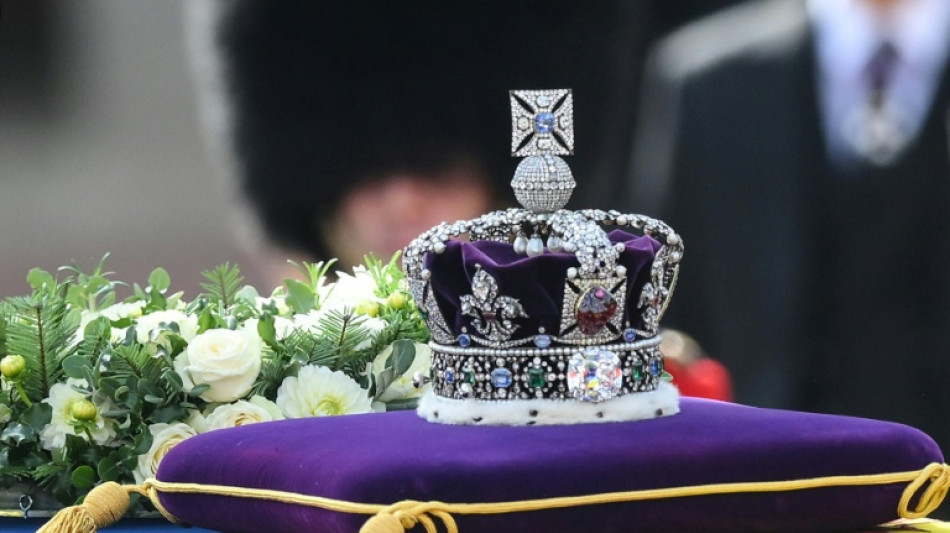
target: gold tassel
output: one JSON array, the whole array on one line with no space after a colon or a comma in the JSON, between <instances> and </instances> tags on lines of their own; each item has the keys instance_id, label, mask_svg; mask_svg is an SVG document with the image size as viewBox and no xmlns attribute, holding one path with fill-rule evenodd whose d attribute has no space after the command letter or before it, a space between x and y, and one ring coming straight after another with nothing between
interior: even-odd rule
<instances>
[{"instance_id":1,"label":"gold tassel","mask_svg":"<svg viewBox=\"0 0 950 533\"><path fill-rule=\"evenodd\" d=\"M82 504L62 509L37 531L37 533L95 533L98 529L107 527L115 523L124 516L130 504L129 494L125 488L114 482L107 482L96 487L87 494Z\"/></svg>"},{"instance_id":2,"label":"gold tassel","mask_svg":"<svg viewBox=\"0 0 950 533\"><path fill-rule=\"evenodd\" d=\"M405 533L405 528L399 519L393 515L388 513L382 513L373 516L367 520L361 528L359 533Z\"/></svg>"}]
</instances>

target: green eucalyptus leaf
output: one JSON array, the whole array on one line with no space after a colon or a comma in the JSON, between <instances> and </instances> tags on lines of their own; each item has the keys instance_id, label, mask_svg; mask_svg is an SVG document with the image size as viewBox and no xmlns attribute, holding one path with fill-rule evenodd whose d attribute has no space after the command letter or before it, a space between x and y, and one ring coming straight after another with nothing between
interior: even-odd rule
<instances>
[{"instance_id":1,"label":"green eucalyptus leaf","mask_svg":"<svg viewBox=\"0 0 950 533\"><path fill-rule=\"evenodd\" d=\"M213 315L210 307L206 307L198 314L198 324L199 326L198 333L203 333L208 330L216 328L216 321Z\"/></svg>"},{"instance_id":2,"label":"green eucalyptus leaf","mask_svg":"<svg viewBox=\"0 0 950 533\"><path fill-rule=\"evenodd\" d=\"M168 273L164 268L158 267L153 270L150 274L148 280L151 289L156 290L161 293L163 293L170 287L170 277Z\"/></svg>"},{"instance_id":3,"label":"green eucalyptus leaf","mask_svg":"<svg viewBox=\"0 0 950 533\"><path fill-rule=\"evenodd\" d=\"M159 404L163 401L162 397L151 394L145 394L143 398L144 401L150 403L155 404Z\"/></svg>"},{"instance_id":4,"label":"green eucalyptus leaf","mask_svg":"<svg viewBox=\"0 0 950 533\"><path fill-rule=\"evenodd\" d=\"M188 393L189 396L195 398L199 397L210 389L212 387L208 384L198 384L200 385L195 385L193 389Z\"/></svg>"},{"instance_id":5,"label":"green eucalyptus leaf","mask_svg":"<svg viewBox=\"0 0 950 533\"><path fill-rule=\"evenodd\" d=\"M157 409L153 412L150 418L153 423L171 423L184 420L188 417L188 413L186 409L183 405L177 404L175 405L171 405Z\"/></svg>"},{"instance_id":6,"label":"green eucalyptus leaf","mask_svg":"<svg viewBox=\"0 0 950 533\"><path fill-rule=\"evenodd\" d=\"M34 290L42 289L45 285L48 288L53 288L56 284L56 279L48 272L39 268L32 268L27 275L27 281Z\"/></svg>"},{"instance_id":7,"label":"green eucalyptus leaf","mask_svg":"<svg viewBox=\"0 0 950 533\"><path fill-rule=\"evenodd\" d=\"M108 456L99 460L96 470L99 478L103 481L119 481L120 475L120 471L116 460Z\"/></svg>"},{"instance_id":8,"label":"green eucalyptus leaf","mask_svg":"<svg viewBox=\"0 0 950 533\"><path fill-rule=\"evenodd\" d=\"M39 433L46 425L50 423L52 416L52 407L46 403L34 403L31 407L25 410L19 418L20 421L29 426Z\"/></svg>"},{"instance_id":9,"label":"green eucalyptus leaf","mask_svg":"<svg viewBox=\"0 0 950 533\"><path fill-rule=\"evenodd\" d=\"M82 465L73 470L70 476L72 486L80 490L90 489L95 483L97 478L96 473L93 468L87 465Z\"/></svg>"},{"instance_id":10,"label":"green eucalyptus leaf","mask_svg":"<svg viewBox=\"0 0 950 533\"><path fill-rule=\"evenodd\" d=\"M183 382L181 376L176 372L172 369L166 368L162 375L164 380L168 384L170 384L174 392L179 392L183 390Z\"/></svg>"},{"instance_id":11,"label":"green eucalyptus leaf","mask_svg":"<svg viewBox=\"0 0 950 533\"><path fill-rule=\"evenodd\" d=\"M392 367L388 367L381 372L380 372L376 379L376 388L374 396L374 399L378 399L385 392L395 379L396 375Z\"/></svg>"},{"instance_id":12,"label":"green eucalyptus leaf","mask_svg":"<svg viewBox=\"0 0 950 533\"><path fill-rule=\"evenodd\" d=\"M25 424L14 422L7 425L0 435L0 442L15 446L18 446L25 442L30 442L36 440L37 436L37 431Z\"/></svg>"},{"instance_id":13,"label":"green eucalyptus leaf","mask_svg":"<svg viewBox=\"0 0 950 533\"><path fill-rule=\"evenodd\" d=\"M62 367L65 374L69 377L79 379L87 377L86 373L87 369L90 373L92 369L92 365L90 361L84 357L77 355L73 355L64 359L62 363Z\"/></svg>"},{"instance_id":14,"label":"green eucalyptus leaf","mask_svg":"<svg viewBox=\"0 0 950 533\"><path fill-rule=\"evenodd\" d=\"M134 459L134 456L140 455L146 453L152 445L153 439L151 432L147 430L136 436L134 440L134 447L130 459Z\"/></svg>"},{"instance_id":15,"label":"green eucalyptus leaf","mask_svg":"<svg viewBox=\"0 0 950 533\"><path fill-rule=\"evenodd\" d=\"M285 302L296 314L305 314L314 309L315 303L315 294L311 287L301 281L291 278L285 278L284 282L287 288L288 292Z\"/></svg>"},{"instance_id":16,"label":"green eucalyptus leaf","mask_svg":"<svg viewBox=\"0 0 950 533\"><path fill-rule=\"evenodd\" d=\"M257 331L262 340L270 347L276 350L281 348L276 336L275 318L271 315L265 313L260 319L257 326Z\"/></svg>"},{"instance_id":17,"label":"green eucalyptus leaf","mask_svg":"<svg viewBox=\"0 0 950 533\"><path fill-rule=\"evenodd\" d=\"M393 349L392 354L387 360L387 365L392 367L396 376L402 376L411 366L415 357L415 345L413 341L405 339L393 341L392 345Z\"/></svg>"},{"instance_id":18,"label":"green eucalyptus leaf","mask_svg":"<svg viewBox=\"0 0 950 533\"><path fill-rule=\"evenodd\" d=\"M386 403L386 407L387 411L404 410L412 410L418 408L419 398L407 398L405 399L393 400Z\"/></svg>"}]
</instances>

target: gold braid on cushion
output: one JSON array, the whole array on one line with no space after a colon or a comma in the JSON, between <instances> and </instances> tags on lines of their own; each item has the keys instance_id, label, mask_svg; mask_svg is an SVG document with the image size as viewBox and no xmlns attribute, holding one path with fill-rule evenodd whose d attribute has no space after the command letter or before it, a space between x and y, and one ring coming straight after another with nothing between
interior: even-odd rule
<instances>
[{"instance_id":1,"label":"gold braid on cushion","mask_svg":"<svg viewBox=\"0 0 950 533\"><path fill-rule=\"evenodd\" d=\"M116 521L124 514L128 503L128 493L135 492L146 495L167 519L179 522L163 508L159 498L160 493L201 494L273 501L348 513L373 515L361 528L360 533L402 533L420 523L428 533L438 533L437 518L448 533L459 533L453 514L483 515L512 513L613 503L728 494L780 492L832 487L889 485L907 483L897 507L898 516L905 519L916 519L924 517L936 509L942 502L950 488L950 465L939 463L932 463L920 470L894 473L822 477L789 481L727 483L642 490L505 502L483 503L447 503L435 501L423 502L408 500L389 505L359 503L274 490L189 483L166 482L153 479L140 486L120 486L114 483L107 483L91 491L82 505L63 509L38 531L42 533L91 533ZM911 501L916 498L916 504L911 510Z\"/></svg>"}]
</instances>

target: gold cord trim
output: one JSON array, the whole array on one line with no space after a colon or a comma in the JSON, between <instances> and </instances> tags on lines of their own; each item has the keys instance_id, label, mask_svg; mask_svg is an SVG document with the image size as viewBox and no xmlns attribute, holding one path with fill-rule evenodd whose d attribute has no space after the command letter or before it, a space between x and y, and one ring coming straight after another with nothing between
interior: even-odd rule
<instances>
[{"instance_id":1,"label":"gold cord trim","mask_svg":"<svg viewBox=\"0 0 950 533\"><path fill-rule=\"evenodd\" d=\"M499 514L625 502L726 494L779 492L843 486L867 486L909 483L903 493L897 508L898 517L907 518L922 518L934 510L943 500L950 488L950 465L933 463L921 470L881 474L824 477L787 481L727 483L642 490L505 502L479 503L447 503L435 501L423 502L408 500L391 505L367 504L274 490L188 483L165 482L153 479L146 482L149 497L166 516L174 520L160 505L158 493L191 493L266 500L301 505L346 513L374 515L360 531L364 533L403 531L421 523L427 533L436 533L437 527L433 518L438 519L449 533L457 533L458 529L452 514ZM910 508L911 500L923 489L914 508Z\"/></svg>"},{"instance_id":2,"label":"gold cord trim","mask_svg":"<svg viewBox=\"0 0 950 533\"><path fill-rule=\"evenodd\" d=\"M346 513L372 515L361 528L361 533L403 533L419 524L429 533L438 533L438 521L448 533L459 533L453 514L499 514L625 502L726 494L780 492L846 486L868 486L908 483L896 508L900 518L922 518L938 507L950 488L950 466L934 462L921 470L893 473L847 476L834 476L784 481L727 483L630 491L506 502L478 503L447 503L436 501L423 502L408 500L389 505L359 503L282 491L206 484L167 482L151 479L138 486L120 486L114 483L103 484L88 494L83 504L62 510L39 531L49 533L90 533L121 518L129 504L128 494L137 493L147 497L169 521L180 523L160 502L160 493L199 494L272 501L299 505ZM911 509L911 503L916 497L916 504Z\"/></svg>"}]
</instances>

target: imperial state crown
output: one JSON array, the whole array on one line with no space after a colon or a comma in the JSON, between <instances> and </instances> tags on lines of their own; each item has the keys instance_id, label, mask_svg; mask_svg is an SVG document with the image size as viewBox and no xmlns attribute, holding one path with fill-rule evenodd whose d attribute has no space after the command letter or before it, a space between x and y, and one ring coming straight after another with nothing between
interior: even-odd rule
<instances>
[{"instance_id":1,"label":"imperial state crown","mask_svg":"<svg viewBox=\"0 0 950 533\"><path fill-rule=\"evenodd\" d=\"M491 212L474 219L436 225L411 242L405 250L404 263L412 294L430 328L433 361L429 376L417 376L417 382L432 382L432 390L421 400L418 413L429 421L457 424L533 425L632 420L671 415L678 412L678 391L665 378L658 326L673 291L683 250L682 240L667 224L647 216L594 209L564 210L575 185L571 170L560 156L574 154L573 103L571 90L510 91L512 119L512 156L526 156L518 165L511 184L522 207Z\"/></svg>"}]
</instances>

